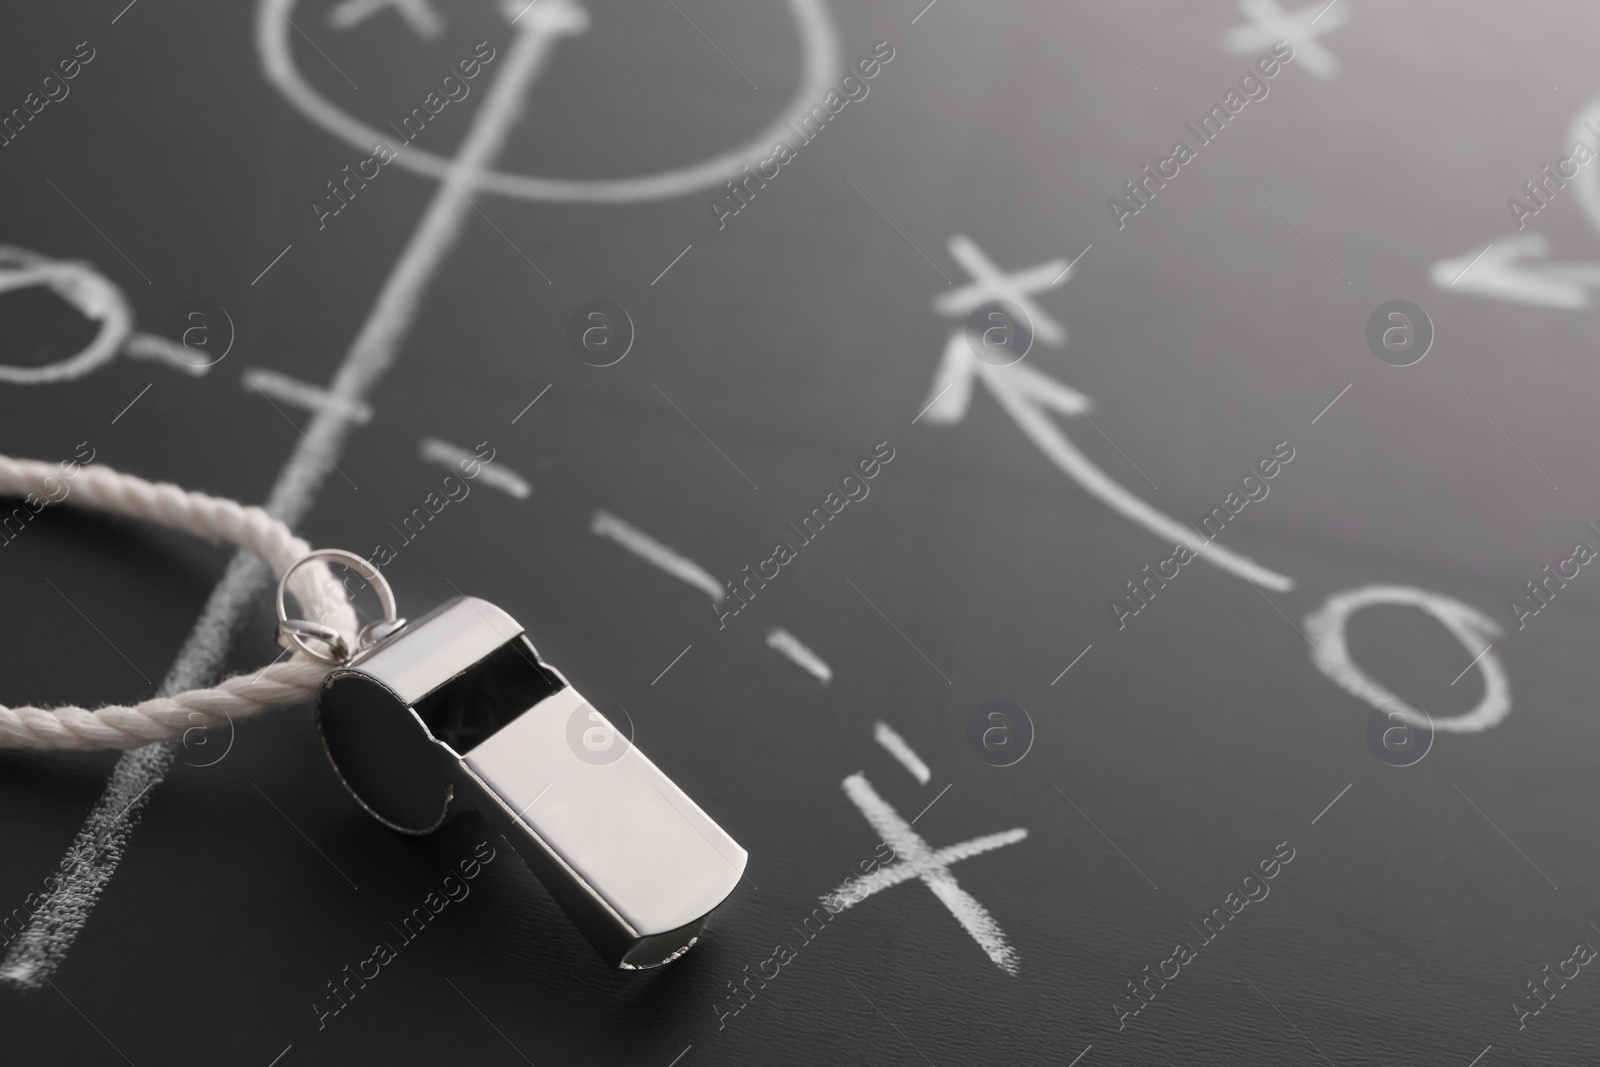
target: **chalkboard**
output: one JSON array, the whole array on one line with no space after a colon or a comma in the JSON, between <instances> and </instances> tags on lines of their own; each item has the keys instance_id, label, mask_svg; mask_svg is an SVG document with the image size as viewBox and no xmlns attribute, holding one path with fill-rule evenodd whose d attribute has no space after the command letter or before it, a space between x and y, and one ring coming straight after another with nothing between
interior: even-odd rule
<instances>
[{"instance_id":1,"label":"chalkboard","mask_svg":"<svg viewBox=\"0 0 1600 1067\"><path fill-rule=\"evenodd\" d=\"M1164 5L682 0L271 0L234 5L119 0L12 10L1 46L0 452L109 467L270 508L310 541L373 558L413 619L458 593L493 601L751 856L744 878L685 957L649 972L610 971L506 843L467 817L419 839L380 826L340 787L304 705L137 753L0 753L0 1035L6 1063L1064 1064L1580 1063L1600 1037L1596 827L1600 758L1592 649L1600 635L1593 294L1600 285L1600 118L1592 6L1273 0ZM266 571L218 546L71 508L3 519L5 703L124 703L262 666L275 654Z\"/></svg>"}]
</instances>

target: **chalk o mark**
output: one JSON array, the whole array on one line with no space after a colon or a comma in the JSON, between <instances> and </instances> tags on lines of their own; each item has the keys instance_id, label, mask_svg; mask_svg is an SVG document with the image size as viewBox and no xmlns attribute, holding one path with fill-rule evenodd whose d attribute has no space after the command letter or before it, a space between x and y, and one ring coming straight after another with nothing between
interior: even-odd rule
<instances>
[{"instance_id":1,"label":"chalk o mark","mask_svg":"<svg viewBox=\"0 0 1600 1067\"><path fill-rule=\"evenodd\" d=\"M774 141L790 135L787 123L797 120L826 95L842 72L837 34L824 0L785 0L798 31L802 57L801 82L781 114L758 135L726 152L696 164L632 177L561 179L512 174L487 168L472 177L472 188L523 199L575 203L630 203L670 198L709 188L739 173L742 166L768 154ZM376 143L388 143L391 136L347 114L304 80L294 63L288 24L297 0L263 0L258 6L256 42L267 80L311 121L363 152ZM440 179L450 172L451 160L413 146L392 161L413 172Z\"/></svg>"},{"instance_id":2,"label":"chalk o mark","mask_svg":"<svg viewBox=\"0 0 1600 1067\"><path fill-rule=\"evenodd\" d=\"M90 373L114 358L133 330L133 314L120 289L87 264L59 261L18 246L0 246L0 292L45 285L89 319L99 324L98 332L88 346L68 358L39 367L0 366L0 382L29 385L72 380Z\"/></svg>"},{"instance_id":3,"label":"chalk o mark","mask_svg":"<svg viewBox=\"0 0 1600 1067\"><path fill-rule=\"evenodd\" d=\"M1381 604L1414 607L1436 618L1468 651L1475 651L1501 633L1500 625L1476 609L1453 598L1412 587L1376 584L1337 594L1305 619L1305 631L1313 651L1313 662L1327 677L1363 701L1420 730L1459 733L1479 732L1500 724L1512 707L1508 675L1495 652L1486 652L1476 663L1484 678L1484 696L1473 709L1455 717L1434 717L1416 708L1368 676L1352 660L1346 638L1347 621L1357 610Z\"/></svg>"}]
</instances>

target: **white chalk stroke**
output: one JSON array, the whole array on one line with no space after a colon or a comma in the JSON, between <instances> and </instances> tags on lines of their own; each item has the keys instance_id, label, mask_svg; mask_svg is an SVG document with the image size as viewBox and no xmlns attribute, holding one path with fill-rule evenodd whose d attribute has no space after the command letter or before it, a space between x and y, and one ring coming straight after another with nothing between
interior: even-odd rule
<instances>
[{"instance_id":1,"label":"white chalk stroke","mask_svg":"<svg viewBox=\"0 0 1600 1067\"><path fill-rule=\"evenodd\" d=\"M605 510L597 510L591 520L590 531L594 535L610 538L629 551L672 576L706 593L715 602L719 602L726 597L725 586L696 562L638 528Z\"/></svg>"},{"instance_id":2,"label":"white chalk stroke","mask_svg":"<svg viewBox=\"0 0 1600 1067\"><path fill-rule=\"evenodd\" d=\"M1335 7L1339 0L1316 0L1308 6L1287 12L1273 0L1239 0L1239 10L1252 22L1229 29L1224 37L1224 46L1231 53L1239 54L1259 52L1270 48L1279 41L1285 41L1294 48L1297 63L1322 80L1336 77L1340 69L1339 61L1316 37L1344 25L1347 19L1347 6Z\"/></svg>"},{"instance_id":3,"label":"white chalk stroke","mask_svg":"<svg viewBox=\"0 0 1600 1067\"><path fill-rule=\"evenodd\" d=\"M973 378L978 378L1034 445L1063 472L1111 508L1167 542L1184 545L1205 561L1265 588L1284 593L1295 585L1291 578L1197 535L1192 528L1167 516L1108 476L1073 444L1048 413L1075 415L1091 409L1087 397L1024 363L1001 367L979 361L969 348L964 331L958 328L951 334L930 391L931 402L924 416L931 423L952 424L963 420L971 398Z\"/></svg>"},{"instance_id":4,"label":"white chalk stroke","mask_svg":"<svg viewBox=\"0 0 1600 1067\"><path fill-rule=\"evenodd\" d=\"M476 464L482 457L461 446L428 436L419 443L419 452L424 460L441 465L453 471L466 469L461 464ZM532 487L521 475L500 463L491 465L486 462L480 465L479 476L484 484L497 489L517 499L525 499L532 494Z\"/></svg>"},{"instance_id":5,"label":"white chalk stroke","mask_svg":"<svg viewBox=\"0 0 1600 1067\"><path fill-rule=\"evenodd\" d=\"M57 260L18 246L0 246L0 293L44 285L97 326L97 333L81 351L44 366L22 367L0 364L0 383L19 385L41 385L75 380L95 371L119 355L155 360L191 375L204 375L211 367L200 363L193 352L164 337L135 331L132 308L119 287L86 263Z\"/></svg>"},{"instance_id":6,"label":"white chalk stroke","mask_svg":"<svg viewBox=\"0 0 1600 1067\"><path fill-rule=\"evenodd\" d=\"M1304 620L1306 634L1315 653L1313 661L1328 678L1375 708L1385 709L1415 727L1458 733L1473 733L1489 729L1503 720L1511 708L1509 677L1497 654L1484 646L1502 632L1498 624L1475 608L1446 596L1407 586L1373 585L1337 594ZM1345 634L1350 616L1360 609L1376 605L1412 606L1434 617L1476 658L1474 665L1483 673L1484 693L1478 704L1468 712L1450 718L1423 714L1362 671L1351 658Z\"/></svg>"},{"instance_id":7,"label":"white chalk stroke","mask_svg":"<svg viewBox=\"0 0 1600 1067\"><path fill-rule=\"evenodd\" d=\"M1440 289L1450 289L1528 305L1574 310L1586 308L1591 304L1590 290L1600 289L1600 263L1564 263L1543 261L1549 250L1549 242L1543 234L1528 232L1500 238L1483 250L1437 261L1432 266L1429 277Z\"/></svg>"},{"instance_id":8,"label":"white chalk stroke","mask_svg":"<svg viewBox=\"0 0 1600 1067\"><path fill-rule=\"evenodd\" d=\"M833 672L830 666L816 653L788 631L782 628L774 628L769 631L766 642L767 646L787 657L816 678L825 686L831 682Z\"/></svg>"},{"instance_id":9,"label":"white chalk stroke","mask_svg":"<svg viewBox=\"0 0 1600 1067\"><path fill-rule=\"evenodd\" d=\"M936 851L875 790L862 772L844 779L843 789L880 837L894 849L898 860L863 877L848 879L825 897L836 908L850 908L881 891L917 878L932 891L997 967L1013 977L1019 973L1021 960L1002 929L983 904L962 888L949 868L955 863L1026 839L1029 831L1019 828L970 840Z\"/></svg>"},{"instance_id":10,"label":"white chalk stroke","mask_svg":"<svg viewBox=\"0 0 1600 1067\"><path fill-rule=\"evenodd\" d=\"M516 24L506 60L498 66L461 146L337 370L329 392L342 402L318 409L274 483L265 510L293 526L306 515L337 460L354 421L350 415L388 372L424 301L426 289L476 213L456 189L471 188L499 154L522 115L525 99L561 29L546 20L527 18ZM29 922L0 963L0 979L25 987L41 987L68 953L125 853L128 839L153 791L173 764L175 746L159 745L131 751L118 760L106 787L59 866L57 887L34 905ZM240 617L268 587L270 574L254 557L235 554L161 685L164 693L190 689L209 681L221 667ZM274 0L263 0L258 9L258 33L282 21Z\"/></svg>"},{"instance_id":11,"label":"white chalk stroke","mask_svg":"<svg viewBox=\"0 0 1600 1067\"><path fill-rule=\"evenodd\" d=\"M874 725L874 739L899 762L916 778L919 784L926 785L932 776L926 764L899 733L882 721L877 721Z\"/></svg>"},{"instance_id":12,"label":"white chalk stroke","mask_svg":"<svg viewBox=\"0 0 1600 1067\"><path fill-rule=\"evenodd\" d=\"M982 381L1002 408L1057 467L1114 510L1166 540L1185 545L1200 558L1259 587L1279 592L1292 590L1295 580L1208 540L1154 508L1102 472L1060 430L1050 413L1072 416L1088 411L1088 398L1023 362L1001 367L979 360L970 349L964 330L959 327L950 335L920 418L946 425L962 422L971 402L974 378ZM1313 662L1340 686L1375 707L1401 707L1408 720L1425 727L1428 720L1360 670L1352 660L1343 634L1348 616L1358 608L1376 603L1407 604L1433 615L1474 653L1499 631L1495 623L1474 608L1443 595L1400 586L1370 586L1334 596L1306 621ZM1487 729L1502 721L1511 707L1509 679L1499 659L1486 651L1476 665L1483 673L1486 694L1470 713L1448 719L1432 719L1435 728L1466 734ZM934 309L952 315L967 304L936 305ZM956 257L970 268L972 256Z\"/></svg>"},{"instance_id":13,"label":"white chalk stroke","mask_svg":"<svg viewBox=\"0 0 1600 1067\"><path fill-rule=\"evenodd\" d=\"M532 200L578 203L631 203L676 197L711 187L740 174L741 168L769 155L775 141L791 136L786 123L798 120L826 95L841 73L837 33L824 0L785 0L796 27L801 55L801 77L792 99L764 130L746 142L702 162L645 175L607 178L564 179L519 175L488 169L471 176L469 185L456 184L469 192L476 189ZM387 143L391 135L351 116L316 90L301 74L294 62L290 21L298 0L264 0L259 9L257 45L267 80L310 120L362 152L370 152L374 143ZM440 179L451 169L452 161L413 145L393 159L399 166ZM565 6L560 0L542 0L523 6L526 14L515 16L523 22L548 16L547 10ZM345 5L341 25L354 24L369 5Z\"/></svg>"}]
</instances>

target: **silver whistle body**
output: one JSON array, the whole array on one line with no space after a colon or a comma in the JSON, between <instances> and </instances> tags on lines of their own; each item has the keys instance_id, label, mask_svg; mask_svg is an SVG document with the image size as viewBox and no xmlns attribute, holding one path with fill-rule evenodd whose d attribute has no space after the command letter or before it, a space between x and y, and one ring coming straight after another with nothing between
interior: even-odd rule
<instances>
[{"instance_id":1,"label":"silver whistle body","mask_svg":"<svg viewBox=\"0 0 1600 1067\"><path fill-rule=\"evenodd\" d=\"M315 699L318 729L331 762L344 784L367 811L392 828L412 835L432 832L465 807L475 809L500 830L610 967L637 969L665 964L693 946L713 911L737 886L748 854L539 655L513 618L488 602L464 596L447 602L329 674Z\"/></svg>"}]
</instances>

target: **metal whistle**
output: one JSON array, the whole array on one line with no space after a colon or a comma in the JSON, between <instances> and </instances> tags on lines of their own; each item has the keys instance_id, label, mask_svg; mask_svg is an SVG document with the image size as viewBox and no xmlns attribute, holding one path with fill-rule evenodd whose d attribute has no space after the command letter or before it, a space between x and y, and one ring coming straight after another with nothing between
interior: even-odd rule
<instances>
[{"instance_id":1,"label":"metal whistle","mask_svg":"<svg viewBox=\"0 0 1600 1067\"><path fill-rule=\"evenodd\" d=\"M740 879L749 855L555 670L543 662L518 623L498 607L476 598L458 597L383 637L332 671L322 683L315 702L318 730L334 770L361 806L385 825L408 834L431 833L464 808L476 809L504 835L609 966L627 970L661 966L689 949Z\"/></svg>"}]
</instances>

